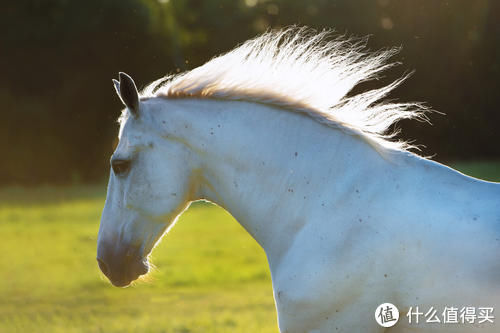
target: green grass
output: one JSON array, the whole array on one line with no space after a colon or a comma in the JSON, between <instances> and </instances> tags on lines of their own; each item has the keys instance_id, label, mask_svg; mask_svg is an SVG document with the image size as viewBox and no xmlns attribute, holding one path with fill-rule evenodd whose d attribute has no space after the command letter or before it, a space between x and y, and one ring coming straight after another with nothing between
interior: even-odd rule
<instances>
[{"instance_id":1,"label":"green grass","mask_svg":"<svg viewBox=\"0 0 500 333\"><path fill-rule=\"evenodd\" d=\"M112 287L99 271L95 259L97 230L105 193L104 187L81 186L70 188L49 187L32 189L13 188L0 190L0 332L244 332L277 332L270 278L264 253L250 236L223 210L207 204L196 204L182 216L177 225L154 251L152 260L158 268L151 275L150 282L140 282L126 289Z\"/></svg>"},{"instance_id":2,"label":"green grass","mask_svg":"<svg viewBox=\"0 0 500 333\"><path fill-rule=\"evenodd\" d=\"M105 186L84 186L61 188L48 186L30 189L12 188L0 190L0 332L224 332L277 332L277 327L270 278L264 253L231 216L220 208L206 204L196 204L185 213L172 231L153 252L153 261L158 269L152 273L149 282L140 282L126 289L112 287L98 270L95 258L98 223L104 202ZM466 173L487 180L500 180L500 163L456 163L451 165Z\"/></svg>"}]
</instances>

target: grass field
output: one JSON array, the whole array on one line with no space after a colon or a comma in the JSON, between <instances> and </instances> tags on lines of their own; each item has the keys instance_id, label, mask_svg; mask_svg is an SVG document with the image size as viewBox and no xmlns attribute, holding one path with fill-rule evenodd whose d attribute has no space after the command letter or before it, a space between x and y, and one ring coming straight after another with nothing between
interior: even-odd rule
<instances>
[{"instance_id":1,"label":"grass field","mask_svg":"<svg viewBox=\"0 0 500 333\"><path fill-rule=\"evenodd\" d=\"M31 189L7 188L0 191L0 332L238 332L277 332L277 327L270 278L264 253L229 214L218 208L207 204L196 204L185 213L172 231L154 251L153 260L158 269L152 273L149 282L142 282L125 289L112 287L99 272L95 259L96 239L100 215L104 202L105 186L76 186L67 188L43 187ZM500 163L459 163L454 166L470 175L500 182Z\"/></svg>"}]
</instances>

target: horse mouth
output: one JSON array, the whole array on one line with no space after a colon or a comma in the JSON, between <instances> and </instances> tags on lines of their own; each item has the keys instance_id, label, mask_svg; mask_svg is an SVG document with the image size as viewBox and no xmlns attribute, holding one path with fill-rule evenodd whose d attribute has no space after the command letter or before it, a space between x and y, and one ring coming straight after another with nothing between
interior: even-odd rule
<instances>
[{"instance_id":1,"label":"horse mouth","mask_svg":"<svg viewBox=\"0 0 500 333\"><path fill-rule=\"evenodd\" d=\"M126 287L143 275L147 274L149 271L149 264L146 258L131 260L128 258L129 260L122 261L120 266L120 263L116 262L109 264L104 263L101 259L97 258L98 263L99 267L104 275L106 276L113 286L120 287Z\"/></svg>"},{"instance_id":2,"label":"horse mouth","mask_svg":"<svg viewBox=\"0 0 500 333\"><path fill-rule=\"evenodd\" d=\"M131 285L131 283L137 279L138 277L137 278L130 280L115 280L109 279L109 280L113 286L121 288L125 288Z\"/></svg>"},{"instance_id":3,"label":"horse mouth","mask_svg":"<svg viewBox=\"0 0 500 333\"><path fill-rule=\"evenodd\" d=\"M111 284L116 287L120 287L123 288L127 287L131 284L133 280L129 281L118 281L112 280L110 279Z\"/></svg>"},{"instance_id":4,"label":"horse mouth","mask_svg":"<svg viewBox=\"0 0 500 333\"><path fill-rule=\"evenodd\" d=\"M140 261L141 262L134 266L127 270L129 272L123 276L113 276L113 278L107 277L114 286L123 288L129 286L131 283L149 272L149 265L145 259Z\"/></svg>"}]
</instances>

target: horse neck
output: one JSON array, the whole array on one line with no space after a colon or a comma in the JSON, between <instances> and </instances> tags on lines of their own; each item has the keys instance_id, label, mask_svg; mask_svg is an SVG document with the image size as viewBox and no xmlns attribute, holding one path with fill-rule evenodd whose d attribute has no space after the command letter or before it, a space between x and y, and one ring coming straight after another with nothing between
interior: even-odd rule
<instances>
[{"instance_id":1,"label":"horse neck","mask_svg":"<svg viewBox=\"0 0 500 333\"><path fill-rule=\"evenodd\" d=\"M263 248L268 256L271 265L287 251L301 230L311 228L335 230L338 235L351 228L355 217L362 211L367 213L378 227L385 228L382 224L403 223L417 225L423 219L430 218L429 213L435 206L442 212L444 203L473 202L473 196L469 193L472 186L476 196L484 192L484 185L437 164L403 152L389 152L387 156L383 156L361 138L324 125L305 115L259 104L233 101L193 100L167 101L167 118L178 118L170 124L170 132L175 132L176 141L185 143L199 159L203 175L195 199L207 199L229 211ZM498 195L498 185L494 188Z\"/></svg>"},{"instance_id":2,"label":"horse neck","mask_svg":"<svg viewBox=\"0 0 500 333\"><path fill-rule=\"evenodd\" d=\"M176 118L169 131L182 138L175 141L186 142L189 148L198 156L203 174L199 192L195 199L207 199L228 210L265 250L268 255L279 256L293 241L296 234L303 228L315 221L314 212L326 211L332 216L332 207L353 199L354 188L361 192L366 188L373 188L372 180L381 181L391 173L385 171L389 163L362 139L324 125L303 114L254 103L230 101L196 100L166 100L165 113L169 119Z\"/></svg>"}]
</instances>

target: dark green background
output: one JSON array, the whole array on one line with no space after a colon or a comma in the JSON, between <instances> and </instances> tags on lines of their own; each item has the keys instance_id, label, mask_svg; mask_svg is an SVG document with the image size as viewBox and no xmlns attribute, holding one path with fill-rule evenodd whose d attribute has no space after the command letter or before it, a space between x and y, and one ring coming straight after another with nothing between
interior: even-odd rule
<instances>
[{"instance_id":1,"label":"dark green background","mask_svg":"<svg viewBox=\"0 0 500 333\"><path fill-rule=\"evenodd\" d=\"M110 82L120 70L133 75L139 87L168 73L190 69L269 28L298 24L320 28L335 28L338 32L358 36L372 35L367 46L374 50L386 47L403 46L402 52L393 59L404 64L389 71L384 79L358 88L363 89L381 85L409 71L416 70L413 76L390 96L402 101L422 101L447 115L431 114L432 125L415 122L402 122L404 138L416 139L416 143L426 145L423 155L434 155L440 161L500 158L499 142L500 100L498 89L500 78L500 6L497 0L362 0L356 1L311 0L247 1L239 0L208 1L194 0L80 0L20 0L0 3L0 152L0 184L27 184L102 181L108 174L108 163L117 131L115 120L122 108Z\"/></svg>"}]
</instances>

